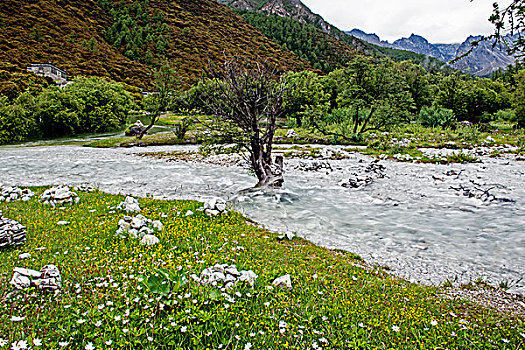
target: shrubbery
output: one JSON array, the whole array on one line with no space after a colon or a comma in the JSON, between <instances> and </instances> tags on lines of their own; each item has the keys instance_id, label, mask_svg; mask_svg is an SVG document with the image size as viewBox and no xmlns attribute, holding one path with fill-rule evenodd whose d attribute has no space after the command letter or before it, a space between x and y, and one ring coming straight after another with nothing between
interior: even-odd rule
<instances>
[{"instance_id":1,"label":"shrubbery","mask_svg":"<svg viewBox=\"0 0 525 350\"><path fill-rule=\"evenodd\" d=\"M444 108L435 106L428 107L424 106L421 110L419 114L419 119L420 123L424 126L431 127L445 127L449 126L455 122L456 118L453 111L449 109Z\"/></svg>"},{"instance_id":2,"label":"shrubbery","mask_svg":"<svg viewBox=\"0 0 525 350\"><path fill-rule=\"evenodd\" d=\"M72 83L65 88L51 87L44 89L41 93L29 92L23 93L10 102L7 98L0 98L0 144L24 141L29 138L44 137L54 137L93 132L103 132L116 129L126 122L127 117L133 105L132 97L120 84L93 77L91 78L80 77L75 79Z\"/></svg>"}]
</instances>

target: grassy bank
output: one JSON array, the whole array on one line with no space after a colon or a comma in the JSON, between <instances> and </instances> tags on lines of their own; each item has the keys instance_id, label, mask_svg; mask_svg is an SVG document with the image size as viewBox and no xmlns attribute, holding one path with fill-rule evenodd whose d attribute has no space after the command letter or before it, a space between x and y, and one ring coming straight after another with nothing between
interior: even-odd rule
<instances>
[{"instance_id":1,"label":"grassy bank","mask_svg":"<svg viewBox=\"0 0 525 350\"><path fill-rule=\"evenodd\" d=\"M81 193L79 204L54 209L39 202L38 197L44 188L33 188L37 195L29 202L0 203L4 216L19 221L29 228L25 246L0 251L0 320L0 339L7 341L6 349L15 341L26 340L30 346L41 341L42 348L97 349L380 349L518 349L525 343L525 327L522 320L462 302L439 298L437 289L425 287L389 277L381 268L369 267L353 254L321 248L301 239L278 241L277 235L250 225L240 214L232 212L212 218L197 210L202 204L190 201L163 201L146 198L140 200L143 215L153 220L161 220L165 227L157 235L161 242L153 247L142 246L137 239L114 237L118 222L125 214L113 208L125 197L98 192ZM172 294L163 297L143 284L149 275L166 273L175 276L198 274L205 268L218 263L235 264L238 269L253 270L258 276L253 287L242 283L225 293L210 285L172 283ZM60 292L42 292L34 290L15 292L9 284L15 266L38 269L51 262L59 267L64 281ZM285 274L291 274L293 290L269 288L274 279ZM31 259L19 261L18 255L25 252L31 253ZM69 221L69 225L56 225L61 220ZM187 210L196 213L186 217Z\"/></svg>"}]
</instances>

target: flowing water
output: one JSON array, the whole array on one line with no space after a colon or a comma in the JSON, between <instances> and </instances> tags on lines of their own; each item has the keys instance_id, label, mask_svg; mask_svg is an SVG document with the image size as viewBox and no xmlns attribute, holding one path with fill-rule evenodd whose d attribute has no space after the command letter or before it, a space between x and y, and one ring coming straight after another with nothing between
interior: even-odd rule
<instances>
[{"instance_id":1,"label":"flowing water","mask_svg":"<svg viewBox=\"0 0 525 350\"><path fill-rule=\"evenodd\" d=\"M214 196L233 199L238 210L274 231L294 231L300 236L320 245L352 251L372 263L389 266L392 272L409 280L438 285L446 280L464 283L481 278L495 285L505 282L511 285L510 291L525 295L525 184L525 162L484 157L481 164L436 165L380 161L385 170L368 185L357 188L345 188L340 184L357 174L365 174L372 158L351 152L348 159L323 161L332 168L315 171L303 170L316 160L287 160L284 188L272 192L240 191L256 184L256 180L243 168L184 162L168 162L151 158L138 157L135 153L177 150L196 150L193 146L152 147L135 149L96 149L73 146L51 146L47 147L0 147L0 183L9 185L94 184L104 191L142 196L148 194L161 198L203 199Z\"/></svg>"}]
</instances>

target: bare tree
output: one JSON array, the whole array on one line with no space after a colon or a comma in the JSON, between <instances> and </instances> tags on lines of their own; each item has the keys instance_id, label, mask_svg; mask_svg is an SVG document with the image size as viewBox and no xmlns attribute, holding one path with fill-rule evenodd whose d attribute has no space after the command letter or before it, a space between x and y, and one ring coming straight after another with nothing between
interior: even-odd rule
<instances>
[{"instance_id":1,"label":"bare tree","mask_svg":"<svg viewBox=\"0 0 525 350\"><path fill-rule=\"evenodd\" d=\"M282 157L278 157L274 163L272 159L273 140L276 128L276 121L283 114L282 100L286 85L284 75L276 67L261 61L249 64L241 61L237 58L227 60L221 68L210 65L209 72L210 79L202 81L197 89L196 99L201 105L204 111L214 116L219 123L215 125L215 131L219 130L227 139L236 143L248 151L250 165L258 179L257 187L268 186L279 187L283 184L282 167Z\"/></svg>"}]
</instances>

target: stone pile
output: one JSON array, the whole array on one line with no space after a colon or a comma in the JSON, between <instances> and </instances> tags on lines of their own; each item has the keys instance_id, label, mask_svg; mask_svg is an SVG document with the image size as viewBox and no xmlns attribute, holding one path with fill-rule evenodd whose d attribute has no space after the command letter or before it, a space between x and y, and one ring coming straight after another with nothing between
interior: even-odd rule
<instances>
[{"instance_id":1,"label":"stone pile","mask_svg":"<svg viewBox=\"0 0 525 350\"><path fill-rule=\"evenodd\" d=\"M116 232L116 235L122 238L129 236L135 238L143 238L143 242L141 241L142 244L152 245L158 243L158 238L155 240L153 235L156 231L161 231L163 228L163 224L158 220L153 221L140 214L135 217L126 216L118 222L119 227ZM146 236L153 236L153 237L149 237L145 238ZM156 243L150 243L155 241L157 241Z\"/></svg>"},{"instance_id":2,"label":"stone pile","mask_svg":"<svg viewBox=\"0 0 525 350\"><path fill-rule=\"evenodd\" d=\"M34 194L30 189L22 189L18 187L12 187L9 186L5 187L0 187L0 202L8 202L20 200L25 201L29 201Z\"/></svg>"},{"instance_id":3,"label":"stone pile","mask_svg":"<svg viewBox=\"0 0 525 350\"><path fill-rule=\"evenodd\" d=\"M14 268L13 272L13 276L10 282L16 289L25 289L30 287L34 287L40 289L57 289L62 287L62 278L59 269L55 265L51 265L46 265L39 271L18 267Z\"/></svg>"},{"instance_id":4,"label":"stone pile","mask_svg":"<svg viewBox=\"0 0 525 350\"><path fill-rule=\"evenodd\" d=\"M41 200L43 204L50 205L54 207L60 204L69 204L78 203L80 199L76 193L71 191L70 190L69 186L57 186L46 190L41 196Z\"/></svg>"},{"instance_id":5,"label":"stone pile","mask_svg":"<svg viewBox=\"0 0 525 350\"><path fill-rule=\"evenodd\" d=\"M141 209L138 200L130 196L127 196L124 201L120 203L117 207L117 209L125 211L126 213L141 212Z\"/></svg>"},{"instance_id":6,"label":"stone pile","mask_svg":"<svg viewBox=\"0 0 525 350\"><path fill-rule=\"evenodd\" d=\"M235 265L221 264L217 264L203 270L200 275L200 277L194 274L189 276L195 281L204 285L210 285L219 287L222 290L226 290L231 288L240 282L246 282L253 286L258 276L251 270L245 270L239 271Z\"/></svg>"},{"instance_id":7,"label":"stone pile","mask_svg":"<svg viewBox=\"0 0 525 350\"><path fill-rule=\"evenodd\" d=\"M3 218L2 213L0 210L0 249L13 246L24 244L26 240L26 228L18 222L4 217Z\"/></svg>"},{"instance_id":8,"label":"stone pile","mask_svg":"<svg viewBox=\"0 0 525 350\"><path fill-rule=\"evenodd\" d=\"M349 180L340 182L340 185L347 188L356 188L365 187L371 184L375 180L379 178L384 178L386 175L384 171L386 167L374 161L365 168L363 173L354 173Z\"/></svg>"},{"instance_id":9,"label":"stone pile","mask_svg":"<svg viewBox=\"0 0 525 350\"><path fill-rule=\"evenodd\" d=\"M294 167L296 170L307 171L319 171L326 170L331 171L333 170L329 162L325 161L319 161L316 160L312 161L300 161L298 165Z\"/></svg>"},{"instance_id":10,"label":"stone pile","mask_svg":"<svg viewBox=\"0 0 525 350\"><path fill-rule=\"evenodd\" d=\"M83 192L95 192L97 189L94 187L90 185L86 185L82 184L84 185L79 185L74 187L73 190Z\"/></svg>"},{"instance_id":11,"label":"stone pile","mask_svg":"<svg viewBox=\"0 0 525 350\"><path fill-rule=\"evenodd\" d=\"M226 201L220 198L211 198L213 199L206 200L202 209L206 214L212 216L216 216L222 213L226 214L228 213L227 209L227 205Z\"/></svg>"}]
</instances>

